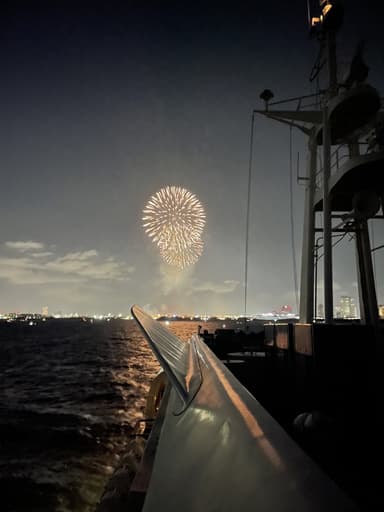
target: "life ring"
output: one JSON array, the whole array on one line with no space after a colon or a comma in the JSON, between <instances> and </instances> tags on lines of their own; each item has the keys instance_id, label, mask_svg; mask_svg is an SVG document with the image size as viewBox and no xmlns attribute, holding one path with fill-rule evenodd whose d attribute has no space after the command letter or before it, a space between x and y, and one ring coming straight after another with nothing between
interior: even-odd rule
<instances>
[{"instance_id":1,"label":"life ring","mask_svg":"<svg viewBox=\"0 0 384 512\"><path fill-rule=\"evenodd\" d=\"M160 407L160 404L165 391L168 380L164 371L162 369L153 380L152 380L148 394L144 413L144 417L148 419L155 418Z\"/></svg>"}]
</instances>

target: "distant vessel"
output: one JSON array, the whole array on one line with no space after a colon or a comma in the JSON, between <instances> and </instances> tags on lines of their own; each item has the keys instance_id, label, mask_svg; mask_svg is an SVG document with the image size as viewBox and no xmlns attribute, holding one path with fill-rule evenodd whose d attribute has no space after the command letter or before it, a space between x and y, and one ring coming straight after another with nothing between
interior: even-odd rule
<instances>
[{"instance_id":1,"label":"distant vessel","mask_svg":"<svg viewBox=\"0 0 384 512\"><path fill-rule=\"evenodd\" d=\"M138 435L147 439L143 456L124 498L128 510L159 511L309 511L384 510L380 471L374 462L381 463L383 451L383 426L379 418L382 396L383 328L379 318L367 219L383 219L384 193L384 117L378 92L366 82L367 68L362 59L360 45L352 62L349 76L341 83L337 78L335 39L343 19L343 7L339 1L321 0L319 16L311 19L312 31L320 40L321 54L311 76L316 76L324 59L328 63L329 86L316 94L272 103L273 93L267 89L261 94L266 109L253 112L303 131L308 137L309 161L307 175L303 180L306 186L300 297L300 320L295 323L268 323L264 330L264 358L254 358L242 365L224 366L197 334L185 344L135 305L132 310L164 372L153 384L148 401L146 426ZM333 235L354 235L357 256L360 322L336 322L333 317L333 281L332 258ZM317 292L315 250L317 232L322 237L324 273L324 322L314 322L314 298ZM119 510L106 500L102 510ZM293 103L293 110L280 110L284 105ZM321 149L322 167L317 167ZM318 212L323 212L320 224Z\"/></svg>"}]
</instances>

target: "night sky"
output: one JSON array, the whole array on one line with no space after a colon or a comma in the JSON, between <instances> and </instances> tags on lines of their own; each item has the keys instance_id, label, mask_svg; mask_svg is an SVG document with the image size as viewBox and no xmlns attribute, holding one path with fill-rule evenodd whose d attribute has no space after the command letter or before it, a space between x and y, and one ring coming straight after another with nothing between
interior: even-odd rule
<instances>
[{"instance_id":1,"label":"night sky","mask_svg":"<svg viewBox=\"0 0 384 512\"><path fill-rule=\"evenodd\" d=\"M141 7L139 2L116 3L26 2L3 3L0 10L1 113L0 120L0 311L39 311L46 305L51 313L126 313L135 302L153 312L206 313L243 313L245 222L251 109L264 107L258 95L265 88L272 88L276 100L315 91L308 78L318 50L317 42L308 38L306 1L285 1L254 2L254 7L212 7L193 2L189 7ZM249 313L270 311L288 303L296 311L291 248L289 200L289 129L259 117L256 121L251 198L249 258ZM165 264L142 228L142 211L149 197L165 185L179 185L195 193L206 209L205 252L195 265L182 272ZM366 60L371 69L369 81L384 94L384 53L382 33L382 13L372 10L376 2L346 1L346 18L338 39L341 67L344 71L361 36L367 40ZM357 299L353 242L344 241L335 251L335 302L343 293ZM294 181L295 243L300 276L303 191ZM380 302L384 301L384 254L377 251L376 268ZM305 172L305 139L298 133L293 133L293 155L300 151L301 175ZM384 231L376 220L374 235L376 245L384 243Z\"/></svg>"}]
</instances>

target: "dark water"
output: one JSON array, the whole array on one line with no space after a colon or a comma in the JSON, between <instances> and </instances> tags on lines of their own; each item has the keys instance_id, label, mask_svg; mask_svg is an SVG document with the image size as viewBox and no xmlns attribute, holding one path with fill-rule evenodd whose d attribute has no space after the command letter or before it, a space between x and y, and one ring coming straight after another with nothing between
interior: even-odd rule
<instances>
[{"instance_id":1,"label":"dark water","mask_svg":"<svg viewBox=\"0 0 384 512\"><path fill-rule=\"evenodd\" d=\"M159 367L134 321L115 320L86 323L76 320L49 320L34 326L18 323L0 323L0 491L2 511L57 512L86 512L94 510L107 480L123 455L128 436L137 420L141 418L150 381L158 371ZM169 327L184 340L198 329L195 322L176 322Z\"/></svg>"}]
</instances>

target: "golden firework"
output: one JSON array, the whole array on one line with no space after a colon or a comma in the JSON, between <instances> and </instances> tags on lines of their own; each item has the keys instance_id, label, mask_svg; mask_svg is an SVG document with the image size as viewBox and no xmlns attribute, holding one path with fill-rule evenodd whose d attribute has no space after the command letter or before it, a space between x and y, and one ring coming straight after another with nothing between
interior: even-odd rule
<instances>
[{"instance_id":1,"label":"golden firework","mask_svg":"<svg viewBox=\"0 0 384 512\"><path fill-rule=\"evenodd\" d=\"M185 247L181 249L179 246L170 244L160 244L160 254L166 263L173 266L176 266L182 269L197 262L203 251L204 244L202 240L198 240Z\"/></svg>"},{"instance_id":2,"label":"golden firework","mask_svg":"<svg viewBox=\"0 0 384 512\"><path fill-rule=\"evenodd\" d=\"M169 264L183 268L196 262L202 253L203 245L201 237L205 223L205 214L203 206L194 194L184 188L173 186L168 186L161 189L151 197L143 211L143 227L148 235L159 247L161 256Z\"/></svg>"}]
</instances>

